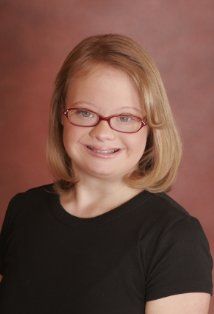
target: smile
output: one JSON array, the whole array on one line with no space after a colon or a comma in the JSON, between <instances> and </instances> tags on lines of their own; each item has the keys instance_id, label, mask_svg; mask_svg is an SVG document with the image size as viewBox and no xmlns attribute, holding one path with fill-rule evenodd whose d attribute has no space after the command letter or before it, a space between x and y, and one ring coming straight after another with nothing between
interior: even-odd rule
<instances>
[{"instance_id":1,"label":"smile","mask_svg":"<svg viewBox=\"0 0 214 314\"><path fill-rule=\"evenodd\" d=\"M99 148L99 149L89 145L84 146L86 147L89 152L90 150L90 153L94 155L94 156L107 158L116 156L121 150L122 149L116 148L108 148L110 149L104 148L103 149Z\"/></svg>"}]
</instances>

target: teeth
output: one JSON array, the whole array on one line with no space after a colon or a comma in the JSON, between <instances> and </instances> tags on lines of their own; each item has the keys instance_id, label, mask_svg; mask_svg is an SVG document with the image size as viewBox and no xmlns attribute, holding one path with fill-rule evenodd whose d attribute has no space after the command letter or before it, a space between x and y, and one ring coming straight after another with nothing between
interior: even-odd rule
<instances>
[{"instance_id":1,"label":"teeth","mask_svg":"<svg viewBox=\"0 0 214 314\"><path fill-rule=\"evenodd\" d=\"M95 152L97 153L104 154L110 154L115 152L119 149L104 150L99 150L94 148L90 146L87 147L89 148Z\"/></svg>"},{"instance_id":2,"label":"teeth","mask_svg":"<svg viewBox=\"0 0 214 314\"><path fill-rule=\"evenodd\" d=\"M94 149L92 150L98 153L104 154L108 154L113 153L116 151L114 150L107 150L109 151L105 150L98 150Z\"/></svg>"}]
</instances>

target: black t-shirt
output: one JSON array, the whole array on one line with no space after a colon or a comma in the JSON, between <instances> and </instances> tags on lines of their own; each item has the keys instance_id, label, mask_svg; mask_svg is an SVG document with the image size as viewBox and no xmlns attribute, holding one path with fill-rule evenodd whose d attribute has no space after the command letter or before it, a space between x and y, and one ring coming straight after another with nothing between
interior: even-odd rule
<instances>
[{"instance_id":1,"label":"black t-shirt","mask_svg":"<svg viewBox=\"0 0 214 314\"><path fill-rule=\"evenodd\" d=\"M44 185L16 195L9 203L2 229L0 241L0 271L3 276L0 286L0 314L7 314L131 314L145 314L145 303L149 300L153 300L171 295L190 292L206 292L212 294L212 258L207 240L199 221L184 209L165 193L151 193L145 190L123 204L101 215L90 218L82 218L74 216L65 211L60 204L58 195L54 193L52 185Z\"/></svg>"}]
</instances>

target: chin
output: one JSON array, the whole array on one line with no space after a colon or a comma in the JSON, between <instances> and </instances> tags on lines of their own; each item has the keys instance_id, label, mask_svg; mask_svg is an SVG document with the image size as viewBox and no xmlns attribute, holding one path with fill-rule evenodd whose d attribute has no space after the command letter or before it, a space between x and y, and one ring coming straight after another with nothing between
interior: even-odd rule
<instances>
[{"instance_id":1,"label":"chin","mask_svg":"<svg viewBox=\"0 0 214 314\"><path fill-rule=\"evenodd\" d=\"M87 174L93 177L99 178L102 179L113 179L118 177L118 175L116 175L115 171L113 172L112 170L111 172L107 169L100 169L100 170L96 168L97 169L88 169ZM122 175L121 176L122 178Z\"/></svg>"}]
</instances>

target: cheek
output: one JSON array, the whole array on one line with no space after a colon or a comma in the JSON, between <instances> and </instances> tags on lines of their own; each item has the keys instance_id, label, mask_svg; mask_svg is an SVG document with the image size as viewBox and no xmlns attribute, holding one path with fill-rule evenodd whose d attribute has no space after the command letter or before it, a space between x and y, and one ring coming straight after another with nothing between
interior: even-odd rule
<instances>
[{"instance_id":1,"label":"cheek","mask_svg":"<svg viewBox=\"0 0 214 314\"><path fill-rule=\"evenodd\" d=\"M144 129L144 132L137 134L132 134L135 136L128 138L127 136L126 140L127 146L131 148L135 149L136 153L138 150L139 152L143 150L144 150L145 146L146 146L147 138L147 131L146 133Z\"/></svg>"},{"instance_id":2,"label":"cheek","mask_svg":"<svg viewBox=\"0 0 214 314\"><path fill-rule=\"evenodd\" d=\"M69 151L71 146L72 148L72 144L75 140L75 133L72 129L72 127L66 125L65 127L64 125L63 134L63 142L65 150L68 152L68 149Z\"/></svg>"},{"instance_id":3,"label":"cheek","mask_svg":"<svg viewBox=\"0 0 214 314\"><path fill-rule=\"evenodd\" d=\"M63 141L65 148L67 147L71 147L71 145L77 143L81 143L82 138L85 136L86 132L87 131L83 128L80 128L76 126L70 125L66 125L64 126L63 135Z\"/></svg>"}]
</instances>

